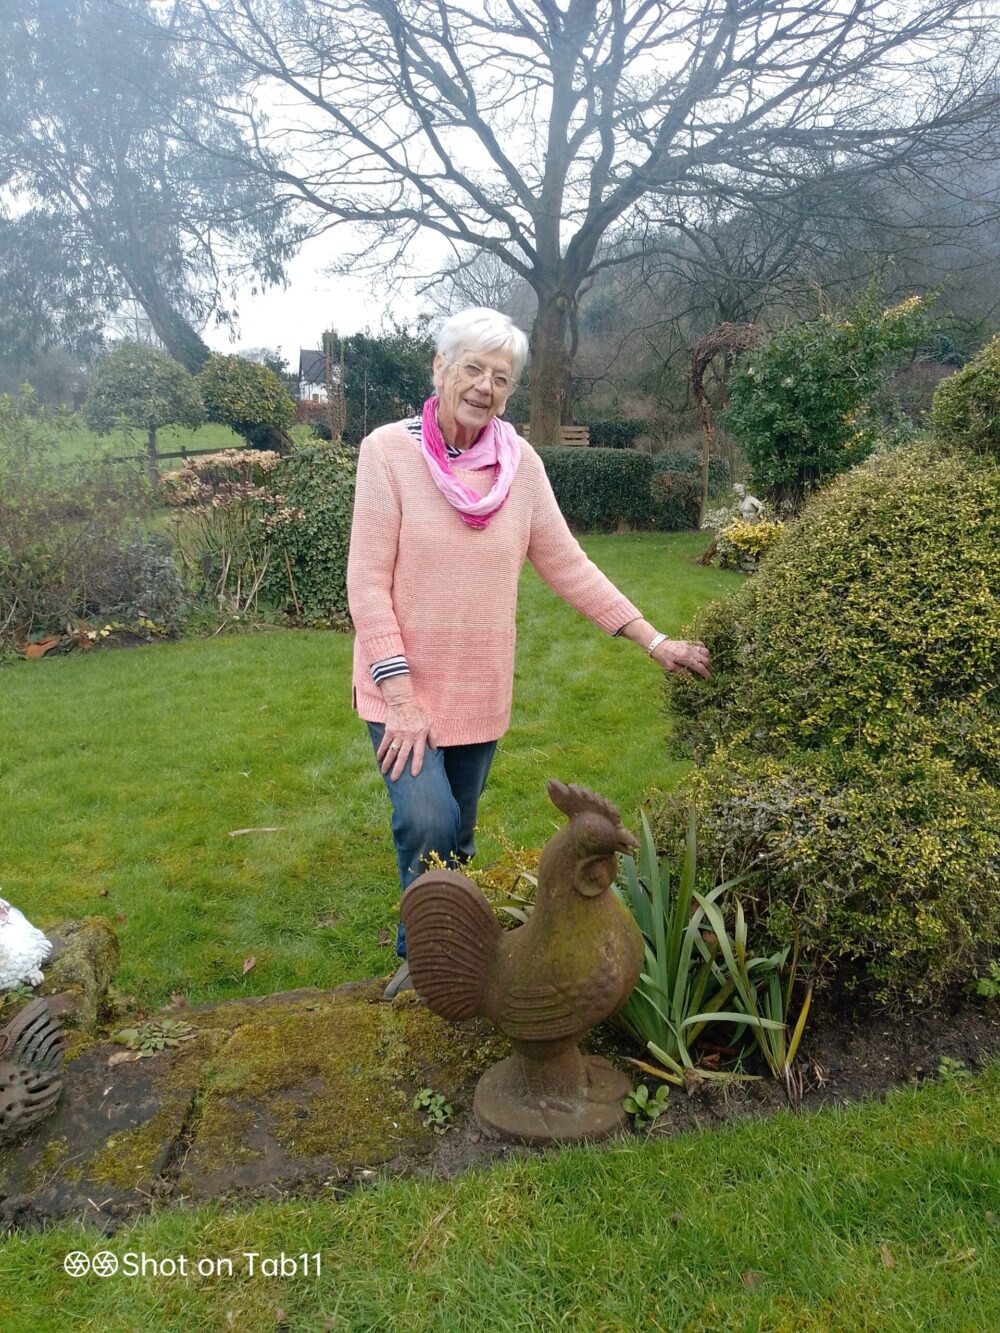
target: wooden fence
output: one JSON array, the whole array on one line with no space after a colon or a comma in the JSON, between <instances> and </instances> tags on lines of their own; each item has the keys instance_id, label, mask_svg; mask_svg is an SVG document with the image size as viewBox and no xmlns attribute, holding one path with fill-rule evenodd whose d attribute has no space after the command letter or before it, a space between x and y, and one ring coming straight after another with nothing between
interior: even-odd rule
<instances>
[{"instance_id":1,"label":"wooden fence","mask_svg":"<svg viewBox=\"0 0 1000 1333\"><path fill-rule=\"evenodd\" d=\"M586 425L564 424L559 426L560 434L560 444L567 446L578 446L585 447L589 446L589 429ZM530 427L528 422L514 427L522 437L530 442Z\"/></svg>"},{"instance_id":2,"label":"wooden fence","mask_svg":"<svg viewBox=\"0 0 1000 1333\"><path fill-rule=\"evenodd\" d=\"M155 456L157 463L161 460L205 456L226 451L235 451L240 452L252 450L254 446L246 445L234 445L209 449L191 450L183 449L172 452L157 452ZM114 457L111 461L118 463L133 462L147 462L149 458L148 451L143 453Z\"/></svg>"}]
</instances>

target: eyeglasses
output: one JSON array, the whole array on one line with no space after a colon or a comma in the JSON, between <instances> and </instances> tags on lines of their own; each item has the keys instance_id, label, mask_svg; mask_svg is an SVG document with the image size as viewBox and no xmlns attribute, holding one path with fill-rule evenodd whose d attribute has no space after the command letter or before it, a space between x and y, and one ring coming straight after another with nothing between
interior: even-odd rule
<instances>
[{"instance_id":1,"label":"eyeglasses","mask_svg":"<svg viewBox=\"0 0 1000 1333\"><path fill-rule=\"evenodd\" d=\"M493 393L507 394L512 387L513 381L509 376L501 372L494 372L473 362L463 362L456 365L462 377L474 383L481 381L485 377L489 377Z\"/></svg>"}]
</instances>

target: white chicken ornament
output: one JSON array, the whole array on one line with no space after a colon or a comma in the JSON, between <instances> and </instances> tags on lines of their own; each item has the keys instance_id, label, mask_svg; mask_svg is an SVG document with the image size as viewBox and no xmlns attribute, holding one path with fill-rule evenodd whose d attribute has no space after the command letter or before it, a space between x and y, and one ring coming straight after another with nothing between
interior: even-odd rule
<instances>
[{"instance_id":1,"label":"white chicken ornament","mask_svg":"<svg viewBox=\"0 0 1000 1333\"><path fill-rule=\"evenodd\" d=\"M50 954L53 946L43 933L32 925L19 910L0 897L0 991L11 989L19 985L37 986L44 978L39 966Z\"/></svg>"}]
</instances>

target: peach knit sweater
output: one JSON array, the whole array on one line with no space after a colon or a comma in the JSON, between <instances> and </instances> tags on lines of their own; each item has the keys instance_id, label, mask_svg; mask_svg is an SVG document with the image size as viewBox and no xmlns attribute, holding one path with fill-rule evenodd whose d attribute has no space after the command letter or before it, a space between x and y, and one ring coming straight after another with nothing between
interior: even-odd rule
<instances>
[{"instance_id":1,"label":"peach knit sweater","mask_svg":"<svg viewBox=\"0 0 1000 1333\"><path fill-rule=\"evenodd\" d=\"M404 653L408 661L415 694L432 724L438 745L459 745L498 739L509 726L514 670L516 599L519 573L526 557L557 594L611 635L642 613L591 563L566 525L537 452L521 439L521 460L505 504L482 531L468 527L434 484L415 438L398 422L375 430L360 446L347 578L349 604L356 631L353 671L353 704L363 720L385 721L386 705L370 674L371 664ZM493 469L466 471L453 464L458 479L483 495L493 482Z\"/></svg>"}]
</instances>

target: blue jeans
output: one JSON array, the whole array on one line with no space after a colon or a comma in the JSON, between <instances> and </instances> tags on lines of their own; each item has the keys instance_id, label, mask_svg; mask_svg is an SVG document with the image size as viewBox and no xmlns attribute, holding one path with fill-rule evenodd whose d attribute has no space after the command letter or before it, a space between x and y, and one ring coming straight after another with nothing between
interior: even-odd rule
<instances>
[{"instance_id":1,"label":"blue jeans","mask_svg":"<svg viewBox=\"0 0 1000 1333\"><path fill-rule=\"evenodd\" d=\"M402 892L426 869L426 859L433 852L453 868L468 862L475 853L474 834L478 805L496 749L497 741L435 748L427 747L420 773L414 779L409 759L402 775L396 781L383 774L392 807L391 825ZM367 726L376 754L384 734L384 724L368 722ZM406 957L405 932L401 921L397 933L397 955Z\"/></svg>"}]
</instances>

